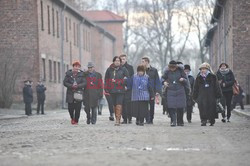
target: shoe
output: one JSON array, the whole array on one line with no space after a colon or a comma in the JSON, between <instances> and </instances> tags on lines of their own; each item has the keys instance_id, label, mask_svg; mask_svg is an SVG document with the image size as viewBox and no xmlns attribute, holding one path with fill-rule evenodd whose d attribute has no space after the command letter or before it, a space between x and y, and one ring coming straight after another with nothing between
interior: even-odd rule
<instances>
[{"instance_id":1,"label":"shoe","mask_svg":"<svg viewBox=\"0 0 250 166\"><path fill-rule=\"evenodd\" d=\"M127 124L127 121L125 120L120 124Z\"/></svg>"},{"instance_id":2,"label":"shoe","mask_svg":"<svg viewBox=\"0 0 250 166\"><path fill-rule=\"evenodd\" d=\"M227 119L227 122L230 123L230 119Z\"/></svg>"},{"instance_id":3,"label":"shoe","mask_svg":"<svg viewBox=\"0 0 250 166\"><path fill-rule=\"evenodd\" d=\"M140 126L144 126L144 123L139 123L138 125Z\"/></svg>"},{"instance_id":4,"label":"shoe","mask_svg":"<svg viewBox=\"0 0 250 166\"><path fill-rule=\"evenodd\" d=\"M188 120L188 123L192 123L192 121L190 120Z\"/></svg>"},{"instance_id":5,"label":"shoe","mask_svg":"<svg viewBox=\"0 0 250 166\"><path fill-rule=\"evenodd\" d=\"M98 112L98 115L102 115L102 113L100 112Z\"/></svg>"},{"instance_id":6,"label":"shoe","mask_svg":"<svg viewBox=\"0 0 250 166\"><path fill-rule=\"evenodd\" d=\"M129 119L128 124L132 124L132 120L130 120Z\"/></svg>"},{"instance_id":7,"label":"shoe","mask_svg":"<svg viewBox=\"0 0 250 166\"><path fill-rule=\"evenodd\" d=\"M206 123L202 123L201 126L206 126Z\"/></svg>"},{"instance_id":8,"label":"shoe","mask_svg":"<svg viewBox=\"0 0 250 166\"><path fill-rule=\"evenodd\" d=\"M87 119L87 123L89 126L90 122L90 119Z\"/></svg>"},{"instance_id":9,"label":"shoe","mask_svg":"<svg viewBox=\"0 0 250 166\"><path fill-rule=\"evenodd\" d=\"M114 121L114 117L112 116L110 116L109 119L110 121Z\"/></svg>"},{"instance_id":10,"label":"shoe","mask_svg":"<svg viewBox=\"0 0 250 166\"><path fill-rule=\"evenodd\" d=\"M224 123L227 121L223 118L221 121Z\"/></svg>"},{"instance_id":11,"label":"shoe","mask_svg":"<svg viewBox=\"0 0 250 166\"><path fill-rule=\"evenodd\" d=\"M210 126L214 126L215 125L211 123Z\"/></svg>"},{"instance_id":12,"label":"shoe","mask_svg":"<svg viewBox=\"0 0 250 166\"><path fill-rule=\"evenodd\" d=\"M171 127L176 127L176 124L172 123L171 122Z\"/></svg>"},{"instance_id":13,"label":"shoe","mask_svg":"<svg viewBox=\"0 0 250 166\"><path fill-rule=\"evenodd\" d=\"M74 119L72 119L71 122L72 126L73 125L76 123Z\"/></svg>"}]
</instances>

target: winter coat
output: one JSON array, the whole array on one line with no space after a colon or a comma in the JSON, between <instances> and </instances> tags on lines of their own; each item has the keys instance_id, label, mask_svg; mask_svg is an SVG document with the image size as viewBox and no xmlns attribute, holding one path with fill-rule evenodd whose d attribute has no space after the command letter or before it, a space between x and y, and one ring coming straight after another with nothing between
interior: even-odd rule
<instances>
[{"instance_id":1,"label":"winter coat","mask_svg":"<svg viewBox=\"0 0 250 166\"><path fill-rule=\"evenodd\" d=\"M188 79L186 74L179 68L178 67L176 71L166 70L163 76L162 75L163 85L166 80L169 84L169 85L166 89L166 93L165 91L168 108L185 108L187 105L187 96L189 93L189 88L190 90ZM183 78L184 80L183 82L179 82L180 78Z\"/></svg>"},{"instance_id":2,"label":"winter coat","mask_svg":"<svg viewBox=\"0 0 250 166\"><path fill-rule=\"evenodd\" d=\"M153 88L150 86L149 81L149 76L145 74L146 75L140 76L138 74L134 74L134 76L132 78L132 101L149 101L154 95Z\"/></svg>"},{"instance_id":3,"label":"winter coat","mask_svg":"<svg viewBox=\"0 0 250 166\"><path fill-rule=\"evenodd\" d=\"M37 100L41 102L44 102L46 97L45 93L46 89L47 88L43 85L37 85L36 88L37 96Z\"/></svg>"},{"instance_id":4,"label":"winter coat","mask_svg":"<svg viewBox=\"0 0 250 166\"><path fill-rule=\"evenodd\" d=\"M103 88L102 75L100 73L96 72L90 73L87 71L85 74L86 79L87 81L87 85L85 89L84 90L84 96L85 100L84 103L90 107L97 107L99 103L98 102L103 96Z\"/></svg>"},{"instance_id":5,"label":"winter coat","mask_svg":"<svg viewBox=\"0 0 250 166\"><path fill-rule=\"evenodd\" d=\"M23 89L23 97L24 103L32 103L33 101L33 91L31 85L25 85Z\"/></svg>"},{"instance_id":6,"label":"winter coat","mask_svg":"<svg viewBox=\"0 0 250 166\"><path fill-rule=\"evenodd\" d=\"M157 69L151 66L150 67L146 69L146 73L149 77L150 85L152 87L155 94L157 93L161 94L163 92L161 91L162 89L161 83Z\"/></svg>"},{"instance_id":7,"label":"winter coat","mask_svg":"<svg viewBox=\"0 0 250 166\"><path fill-rule=\"evenodd\" d=\"M66 97L66 102L69 103L73 103L74 101L74 92L79 91L81 91L83 94L83 91L87 83L86 78L84 76L84 72L80 70L78 72L75 77L73 74L73 71L72 70L68 70L66 73L65 77L63 82L65 87L67 88ZM73 89L72 87L74 83L74 78L77 84L77 89Z\"/></svg>"},{"instance_id":8,"label":"winter coat","mask_svg":"<svg viewBox=\"0 0 250 166\"><path fill-rule=\"evenodd\" d=\"M217 74L218 81L222 81L220 85L222 90L222 92L234 91L233 90L233 88L232 88L234 84L235 80L235 78L233 73L230 69L229 72L227 74L223 75L220 71L221 70L218 70L216 76ZM225 83L225 87L223 87L223 83Z\"/></svg>"},{"instance_id":9,"label":"winter coat","mask_svg":"<svg viewBox=\"0 0 250 166\"><path fill-rule=\"evenodd\" d=\"M132 66L127 63L126 63L122 66L125 67L127 70L129 75L128 80L129 80L133 77L134 73L134 71L133 66ZM125 94L125 100L130 101L131 101L131 99L132 91L128 89Z\"/></svg>"},{"instance_id":10,"label":"winter coat","mask_svg":"<svg viewBox=\"0 0 250 166\"><path fill-rule=\"evenodd\" d=\"M129 75L128 72L126 68L121 66L117 68L115 68L114 64L111 64L109 68L106 70L105 77L105 83L104 88L106 93L112 93L110 94L119 93L125 93L125 87L127 83L126 79L130 76ZM116 82L112 82L112 79L116 80L114 81Z\"/></svg>"},{"instance_id":11,"label":"winter coat","mask_svg":"<svg viewBox=\"0 0 250 166\"><path fill-rule=\"evenodd\" d=\"M193 93L193 91L195 80L193 76L192 75L188 75L188 79L190 84L190 95ZM190 96L189 96L187 100L187 106L194 106L195 102L193 100L191 96Z\"/></svg>"},{"instance_id":12,"label":"winter coat","mask_svg":"<svg viewBox=\"0 0 250 166\"><path fill-rule=\"evenodd\" d=\"M242 102L242 101L244 97L243 92L243 90L240 85L239 88L240 93L237 95L233 96L233 102L239 103Z\"/></svg>"},{"instance_id":13,"label":"winter coat","mask_svg":"<svg viewBox=\"0 0 250 166\"><path fill-rule=\"evenodd\" d=\"M200 109L200 114L202 114L202 117L206 116L206 119L213 119L218 118L218 114L216 110L216 100L222 97L222 92L217 79L216 75L209 73L205 79L205 81L199 73L198 75L195 82L193 94L193 99L198 103L199 111Z\"/></svg>"}]
</instances>

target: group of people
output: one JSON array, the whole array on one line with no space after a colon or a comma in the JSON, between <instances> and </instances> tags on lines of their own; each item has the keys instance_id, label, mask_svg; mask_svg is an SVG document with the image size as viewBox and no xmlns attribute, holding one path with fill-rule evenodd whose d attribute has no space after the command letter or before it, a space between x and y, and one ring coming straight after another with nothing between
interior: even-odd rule
<instances>
[{"instance_id":1,"label":"group of people","mask_svg":"<svg viewBox=\"0 0 250 166\"><path fill-rule=\"evenodd\" d=\"M28 116L32 115L32 105L31 107L33 100L33 93L32 86L33 82L31 80L28 80L24 81L23 95L23 99L25 104L25 115L29 115ZM37 114L40 114L40 110L41 110L41 114L44 115L44 111L45 95L46 88L41 80L37 85L36 87L37 97Z\"/></svg>"},{"instance_id":2,"label":"group of people","mask_svg":"<svg viewBox=\"0 0 250 166\"><path fill-rule=\"evenodd\" d=\"M198 75L194 78L191 74L191 67L180 62L171 60L163 73L162 78L159 77L157 69L150 65L150 59L147 57L143 57L135 72L132 66L127 63L127 57L124 53L123 55L114 57L113 62L106 70L104 79L102 79L102 75L96 71L92 62L88 62L88 71L82 71L80 62L77 61L73 63L73 69L67 71L64 81L64 85L67 89L66 101L67 101L72 124L78 124L82 103L87 116L87 124L96 124L97 120L97 111L104 94L107 100L110 114L109 121L115 121L116 126L123 124L132 124L132 117L136 118L136 125L143 126L145 122L152 125L154 121L155 103L160 96L162 97L163 111L167 113L171 119L171 126L184 126L184 112L187 112L187 120L190 124L192 120L193 107L197 102L201 121L201 126L206 126L208 122L212 127L218 117L217 104L221 103L226 110L222 115L222 122L230 122L232 106L233 88L236 82L234 75L225 62L221 64L218 71L215 74L208 63L204 63L200 66Z\"/></svg>"}]
</instances>

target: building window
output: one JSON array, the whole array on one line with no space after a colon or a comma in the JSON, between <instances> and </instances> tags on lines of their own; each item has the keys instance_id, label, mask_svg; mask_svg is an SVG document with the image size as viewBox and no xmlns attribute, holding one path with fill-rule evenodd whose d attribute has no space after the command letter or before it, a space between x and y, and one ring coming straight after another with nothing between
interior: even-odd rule
<instances>
[{"instance_id":1,"label":"building window","mask_svg":"<svg viewBox=\"0 0 250 166\"><path fill-rule=\"evenodd\" d=\"M44 31L44 24L43 11L43 1L40 1L41 9L41 30Z\"/></svg>"},{"instance_id":2,"label":"building window","mask_svg":"<svg viewBox=\"0 0 250 166\"><path fill-rule=\"evenodd\" d=\"M79 47L79 34L80 24L77 24L77 47Z\"/></svg>"},{"instance_id":3,"label":"building window","mask_svg":"<svg viewBox=\"0 0 250 166\"><path fill-rule=\"evenodd\" d=\"M72 65L72 43L70 41L70 62Z\"/></svg>"},{"instance_id":4,"label":"building window","mask_svg":"<svg viewBox=\"0 0 250 166\"><path fill-rule=\"evenodd\" d=\"M69 65L67 63L67 72L69 69Z\"/></svg>"},{"instance_id":5,"label":"building window","mask_svg":"<svg viewBox=\"0 0 250 166\"><path fill-rule=\"evenodd\" d=\"M54 62L54 81L56 84L57 80L57 69L56 62Z\"/></svg>"},{"instance_id":6,"label":"building window","mask_svg":"<svg viewBox=\"0 0 250 166\"><path fill-rule=\"evenodd\" d=\"M66 16L65 19L65 23L66 37L66 42L68 42L68 20Z\"/></svg>"},{"instance_id":7,"label":"building window","mask_svg":"<svg viewBox=\"0 0 250 166\"><path fill-rule=\"evenodd\" d=\"M50 28L50 8L48 4L47 8L48 16L48 34L50 34L51 33Z\"/></svg>"},{"instance_id":8,"label":"building window","mask_svg":"<svg viewBox=\"0 0 250 166\"><path fill-rule=\"evenodd\" d=\"M46 60L44 59L42 59L42 80L45 81L46 81Z\"/></svg>"},{"instance_id":9,"label":"building window","mask_svg":"<svg viewBox=\"0 0 250 166\"><path fill-rule=\"evenodd\" d=\"M74 45L76 45L76 40L75 27L75 23L73 23L73 29L74 41Z\"/></svg>"},{"instance_id":10,"label":"building window","mask_svg":"<svg viewBox=\"0 0 250 166\"><path fill-rule=\"evenodd\" d=\"M82 46L83 44L83 48L85 51L85 30L83 28L83 41Z\"/></svg>"},{"instance_id":11,"label":"building window","mask_svg":"<svg viewBox=\"0 0 250 166\"><path fill-rule=\"evenodd\" d=\"M71 19L69 17L69 30L71 30Z\"/></svg>"},{"instance_id":12,"label":"building window","mask_svg":"<svg viewBox=\"0 0 250 166\"><path fill-rule=\"evenodd\" d=\"M56 13L56 17L57 31L57 37L59 38L60 37L59 32L59 14L57 10Z\"/></svg>"},{"instance_id":13,"label":"building window","mask_svg":"<svg viewBox=\"0 0 250 166\"><path fill-rule=\"evenodd\" d=\"M91 35L89 31L88 33L88 49L90 53L91 51L91 36L89 35Z\"/></svg>"},{"instance_id":14,"label":"building window","mask_svg":"<svg viewBox=\"0 0 250 166\"><path fill-rule=\"evenodd\" d=\"M61 80L61 69L60 62L58 62L58 81L60 84Z\"/></svg>"},{"instance_id":15,"label":"building window","mask_svg":"<svg viewBox=\"0 0 250 166\"><path fill-rule=\"evenodd\" d=\"M49 81L52 82L52 62L53 61L49 60Z\"/></svg>"},{"instance_id":16,"label":"building window","mask_svg":"<svg viewBox=\"0 0 250 166\"><path fill-rule=\"evenodd\" d=\"M54 8L52 8L52 26L53 36L55 36L55 19Z\"/></svg>"}]
</instances>

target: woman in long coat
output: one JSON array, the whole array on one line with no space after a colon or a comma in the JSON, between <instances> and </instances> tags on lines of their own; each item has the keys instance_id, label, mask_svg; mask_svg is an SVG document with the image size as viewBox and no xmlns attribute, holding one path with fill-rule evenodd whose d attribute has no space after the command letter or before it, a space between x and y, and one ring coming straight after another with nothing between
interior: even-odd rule
<instances>
[{"instance_id":1,"label":"woman in long coat","mask_svg":"<svg viewBox=\"0 0 250 166\"><path fill-rule=\"evenodd\" d=\"M154 94L152 86L150 86L149 80L149 76L145 73L146 71L145 67L143 65L139 65L137 68L137 72L132 78L131 85L132 83L132 114L136 119L136 124L140 126L143 126L144 124L144 118L146 118L148 114L147 112L148 110L149 102L150 100L154 100Z\"/></svg>"},{"instance_id":2,"label":"woman in long coat","mask_svg":"<svg viewBox=\"0 0 250 166\"><path fill-rule=\"evenodd\" d=\"M207 120L209 120L210 124L212 127L215 123L215 119L219 118L218 117L218 114L216 110L216 103L217 99L221 98L222 94L220 86L217 78L215 74L212 73L210 69L210 65L207 63L203 63L200 67L200 72L197 77L195 83L194 87L193 98L198 104L199 112L200 112L201 126L206 126Z\"/></svg>"},{"instance_id":3,"label":"woman in long coat","mask_svg":"<svg viewBox=\"0 0 250 166\"><path fill-rule=\"evenodd\" d=\"M176 126L176 120L178 126L184 126L183 116L184 112L184 108L186 108L187 95L189 95L190 87L187 76L182 68L181 68L177 66L177 62L173 61L170 61L168 68L162 77L164 86L166 86L166 96L167 104L171 119L171 125L172 127Z\"/></svg>"}]
</instances>

